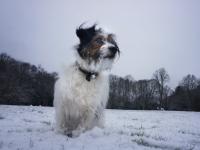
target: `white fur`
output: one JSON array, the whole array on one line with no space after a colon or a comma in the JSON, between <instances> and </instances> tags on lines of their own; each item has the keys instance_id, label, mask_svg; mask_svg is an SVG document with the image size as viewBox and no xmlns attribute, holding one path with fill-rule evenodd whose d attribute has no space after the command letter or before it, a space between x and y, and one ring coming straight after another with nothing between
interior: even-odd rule
<instances>
[{"instance_id":1,"label":"white fur","mask_svg":"<svg viewBox=\"0 0 200 150\"><path fill-rule=\"evenodd\" d=\"M54 103L56 115L56 127L57 131L64 134L68 134L72 133L73 137L79 136L79 134L85 131L93 128L94 126L103 127L104 119L104 109L106 105L108 98L109 88L109 84L108 77L105 72L101 72L107 68L111 68L112 60L102 60L96 65L93 64L89 65L83 59L79 58L77 60L80 66L90 70L94 69L95 71L100 70L99 74L95 79L91 79L91 82L87 81L84 74L80 71L75 63L64 69L64 73L60 75L60 77L56 83L55 86L54 99Z\"/></svg>"},{"instance_id":2,"label":"white fur","mask_svg":"<svg viewBox=\"0 0 200 150\"><path fill-rule=\"evenodd\" d=\"M110 70L112 67L112 65L114 61L114 58L113 60L100 58L98 63L92 62L88 63L88 61L87 60L83 60L78 54L76 56L78 64L79 62L80 67L89 71L94 72L101 72L106 70ZM103 53L102 58L104 55Z\"/></svg>"},{"instance_id":3,"label":"white fur","mask_svg":"<svg viewBox=\"0 0 200 150\"><path fill-rule=\"evenodd\" d=\"M57 131L74 137L78 136L82 133L96 126L103 127L104 121L104 109L106 105L108 99L109 89L109 85L108 76L105 71L111 69L114 61L114 57L113 59L106 57L110 55L109 47L116 46L106 41L104 45L100 49L100 57L96 60L90 60L92 58L82 59L77 52L76 62L69 66L65 68L63 74L61 74L58 80L55 85L54 98L54 102L56 117L56 127ZM80 71L79 66L82 70L86 70L89 72L98 72L98 76L96 78L92 78L90 81L86 80L86 75ZM106 33L102 36L108 36Z\"/></svg>"}]
</instances>

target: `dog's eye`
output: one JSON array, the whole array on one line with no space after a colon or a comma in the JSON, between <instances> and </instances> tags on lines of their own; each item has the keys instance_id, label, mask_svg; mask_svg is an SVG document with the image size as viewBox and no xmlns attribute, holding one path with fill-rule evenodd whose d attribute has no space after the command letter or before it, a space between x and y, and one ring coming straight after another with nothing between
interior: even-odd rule
<instances>
[{"instance_id":1,"label":"dog's eye","mask_svg":"<svg viewBox=\"0 0 200 150\"><path fill-rule=\"evenodd\" d=\"M95 39L95 41L96 43L101 45L105 43L104 42L102 38L99 38Z\"/></svg>"},{"instance_id":2,"label":"dog's eye","mask_svg":"<svg viewBox=\"0 0 200 150\"><path fill-rule=\"evenodd\" d=\"M107 39L108 41L109 42L115 45L116 43L114 39L113 38L114 35L110 34Z\"/></svg>"}]
</instances>

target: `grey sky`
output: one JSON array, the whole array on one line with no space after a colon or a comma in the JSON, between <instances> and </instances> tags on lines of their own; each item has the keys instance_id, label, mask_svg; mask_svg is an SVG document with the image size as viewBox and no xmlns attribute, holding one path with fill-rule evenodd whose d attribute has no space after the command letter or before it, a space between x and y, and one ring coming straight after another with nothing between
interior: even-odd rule
<instances>
[{"instance_id":1,"label":"grey sky","mask_svg":"<svg viewBox=\"0 0 200 150\"><path fill-rule=\"evenodd\" d=\"M113 68L112 73L122 76L130 74L137 80L151 78L154 71L161 67L165 67L171 78L170 84L173 88L183 77L189 73L195 74L198 77L200 77L200 12L200 0L136 0L98 0L53 0L0 0L0 52L5 52L18 59L32 63L36 65L40 64L49 71L58 71L61 65L72 61L73 47L79 41L75 35L75 29L82 23L86 21L99 23L102 26L112 31L116 34L118 43L122 53L120 58Z\"/></svg>"}]
</instances>

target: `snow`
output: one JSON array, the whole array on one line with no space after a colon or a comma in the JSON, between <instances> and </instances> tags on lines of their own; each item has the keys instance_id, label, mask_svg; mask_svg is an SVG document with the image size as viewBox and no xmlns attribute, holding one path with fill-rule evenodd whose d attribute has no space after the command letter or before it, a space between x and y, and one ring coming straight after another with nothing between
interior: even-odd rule
<instances>
[{"instance_id":1,"label":"snow","mask_svg":"<svg viewBox=\"0 0 200 150\"><path fill-rule=\"evenodd\" d=\"M82 134L79 138L69 138L63 135L55 133L54 128L54 108L50 107L17 106L0 105L0 150L77 150L134 150L132 149L141 150L163 149L176 150L200 150L200 112L186 112L164 111L146 111L124 110L106 110L106 123L104 129L95 128L92 130Z\"/></svg>"}]
</instances>

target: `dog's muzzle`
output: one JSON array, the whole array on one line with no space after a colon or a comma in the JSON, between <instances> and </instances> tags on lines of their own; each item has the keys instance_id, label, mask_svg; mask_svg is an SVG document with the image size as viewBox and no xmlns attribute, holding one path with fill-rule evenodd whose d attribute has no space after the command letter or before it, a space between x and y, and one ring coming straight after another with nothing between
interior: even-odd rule
<instances>
[{"instance_id":1,"label":"dog's muzzle","mask_svg":"<svg viewBox=\"0 0 200 150\"><path fill-rule=\"evenodd\" d=\"M113 46L108 48L109 52L109 55L104 58L112 58L110 59L114 58L117 53L120 54L119 48L117 46Z\"/></svg>"}]
</instances>

